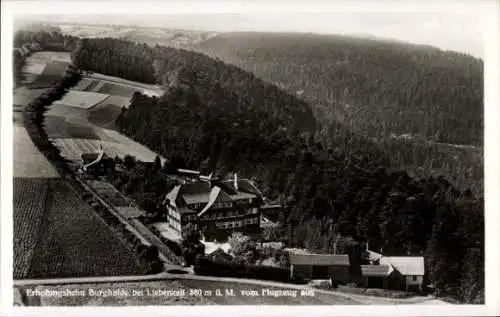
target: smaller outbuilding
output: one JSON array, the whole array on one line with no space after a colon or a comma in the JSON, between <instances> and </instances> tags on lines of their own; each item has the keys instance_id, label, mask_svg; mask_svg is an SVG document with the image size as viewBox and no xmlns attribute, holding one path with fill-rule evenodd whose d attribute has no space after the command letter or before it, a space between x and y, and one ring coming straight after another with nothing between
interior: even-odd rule
<instances>
[{"instance_id":1,"label":"smaller outbuilding","mask_svg":"<svg viewBox=\"0 0 500 317\"><path fill-rule=\"evenodd\" d=\"M394 270L391 273L388 280L389 287L407 291L411 289L422 291L423 278L425 273L424 264L424 257L420 256L394 256L388 257L382 256L380 260L380 266L392 266Z\"/></svg>"},{"instance_id":2,"label":"smaller outbuilding","mask_svg":"<svg viewBox=\"0 0 500 317\"><path fill-rule=\"evenodd\" d=\"M329 279L344 282L348 282L349 278L349 256L342 254L290 254L290 261L292 277L298 274L309 280L316 279Z\"/></svg>"}]
</instances>

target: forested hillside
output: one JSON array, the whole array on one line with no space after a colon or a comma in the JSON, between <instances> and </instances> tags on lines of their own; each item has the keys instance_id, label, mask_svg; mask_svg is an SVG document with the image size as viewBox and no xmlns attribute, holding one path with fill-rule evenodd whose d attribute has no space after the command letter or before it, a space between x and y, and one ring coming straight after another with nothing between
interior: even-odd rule
<instances>
[{"instance_id":1,"label":"forested hillside","mask_svg":"<svg viewBox=\"0 0 500 317\"><path fill-rule=\"evenodd\" d=\"M216 36L195 46L194 49L242 68L269 82L276 84L310 104L318 120L325 128L319 133L327 138L345 128L376 141L390 157L393 166L406 169L413 176L445 175L461 188L472 187L477 192L482 192L483 164L483 61L465 54L440 50L436 48L379 40L328 35L253 33L229 33ZM466 148L457 148L455 144L475 146ZM418 153L428 153L424 159Z\"/></svg>"},{"instance_id":2,"label":"forested hillside","mask_svg":"<svg viewBox=\"0 0 500 317\"><path fill-rule=\"evenodd\" d=\"M293 93L302 90L305 99L323 108L327 114L333 117L343 117L361 134L371 137L394 134L399 135L411 133L429 140L457 144L482 145L483 109L483 61L464 54L453 52L444 52L436 48L408 44L338 36L289 34L231 33L219 35L199 44L199 49L226 60L254 73L268 81L280 83Z\"/></svg>"},{"instance_id":3,"label":"forested hillside","mask_svg":"<svg viewBox=\"0 0 500 317\"><path fill-rule=\"evenodd\" d=\"M122 74L126 79L150 78L144 70L152 66L156 80L165 86L166 92L160 99L135 93L129 109L123 111L117 121L121 132L146 145L173 161L184 161L184 167L199 168L203 163L219 174L236 171L241 175L257 180L268 198L287 200L287 208L280 218L283 226L289 229L283 238L288 244L316 249L330 249L337 234L352 238L358 252L360 244L368 241L372 249L382 248L385 254L401 255L412 254L426 254L427 278L440 290L467 302L482 301L484 286L484 224L482 196L474 196L470 191L457 189L441 176L420 179L410 178L405 171L391 170L386 158L373 143L354 135L344 128L341 134L326 139L312 133L319 129L309 105L237 68L199 54L157 46L153 48L110 39L80 40L73 56L78 66L88 65L93 70L116 76Z\"/></svg>"}]
</instances>

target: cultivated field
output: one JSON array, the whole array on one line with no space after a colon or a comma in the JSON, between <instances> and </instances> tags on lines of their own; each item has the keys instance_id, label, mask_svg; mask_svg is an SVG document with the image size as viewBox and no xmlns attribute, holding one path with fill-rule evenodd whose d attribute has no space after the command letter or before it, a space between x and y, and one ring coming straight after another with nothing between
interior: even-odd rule
<instances>
[{"instance_id":1,"label":"cultivated field","mask_svg":"<svg viewBox=\"0 0 500 317\"><path fill-rule=\"evenodd\" d=\"M72 89L72 90L81 91L93 91L93 90L100 82L97 80L95 80L87 78L82 78Z\"/></svg>"},{"instance_id":2,"label":"cultivated field","mask_svg":"<svg viewBox=\"0 0 500 317\"><path fill-rule=\"evenodd\" d=\"M13 93L13 104L17 106L25 106L34 99L44 93L48 89L29 89L25 87L20 87L16 89L15 89Z\"/></svg>"},{"instance_id":3,"label":"cultivated field","mask_svg":"<svg viewBox=\"0 0 500 317\"><path fill-rule=\"evenodd\" d=\"M42 51L44 52L37 52L32 54L32 57L38 59L38 60L53 61L58 61L67 63L71 63L71 54L68 52L47 51Z\"/></svg>"},{"instance_id":4,"label":"cultivated field","mask_svg":"<svg viewBox=\"0 0 500 317\"><path fill-rule=\"evenodd\" d=\"M55 102L54 104L62 104L70 106L77 107L85 109L88 109L101 102L110 96L108 94L104 94L91 92L86 92L70 90L62 99Z\"/></svg>"},{"instance_id":5,"label":"cultivated field","mask_svg":"<svg viewBox=\"0 0 500 317\"><path fill-rule=\"evenodd\" d=\"M25 85L32 89L41 88L45 88L49 87L62 77L71 61L70 60L70 53L62 52L36 52L26 59L26 63L22 75L21 85Z\"/></svg>"},{"instance_id":6,"label":"cultivated field","mask_svg":"<svg viewBox=\"0 0 500 317\"><path fill-rule=\"evenodd\" d=\"M31 140L25 128L14 123L13 128L13 136L14 140L13 149L13 173L14 177L37 178L56 178L60 177L54 167L36 147Z\"/></svg>"},{"instance_id":7,"label":"cultivated field","mask_svg":"<svg viewBox=\"0 0 500 317\"><path fill-rule=\"evenodd\" d=\"M103 81L102 84L97 91L97 92L116 96L120 96L124 97L131 98L136 91L142 91L142 89L140 88L136 88L129 86Z\"/></svg>"},{"instance_id":8,"label":"cultivated field","mask_svg":"<svg viewBox=\"0 0 500 317\"><path fill-rule=\"evenodd\" d=\"M111 96L102 102L89 109L88 114L88 120L93 124L100 127L110 129L114 129L116 119L121 112L122 107L128 107L130 100L129 98L118 96Z\"/></svg>"},{"instance_id":9,"label":"cultivated field","mask_svg":"<svg viewBox=\"0 0 500 317\"><path fill-rule=\"evenodd\" d=\"M86 153L94 153L98 151L100 145L102 145L106 154L110 157L115 157L117 156L123 159L127 155L135 156L138 160L153 162L156 156L155 153L140 145L136 145L135 149L128 146L129 145L115 142L103 141L95 139L80 139L56 138L52 140L56 146L61 150L63 156L68 159L77 162L81 161L81 154ZM141 151L149 151L149 153Z\"/></svg>"},{"instance_id":10,"label":"cultivated field","mask_svg":"<svg viewBox=\"0 0 500 317\"><path fill-rule=\"evenodd\" d=\"M156 85L146 84L138 82L127 80L117 77L109 76L97 73L93 73L90 77L104 82L111 83L128 86L132 89L142 91L143 93L152 94L159 96L163 93L162 89Z\"/></svg>"},{"instance_id":11,"label":"cultivated field","mask_svg":"<svg viewBox=\"0 0 500 317\"><path fill-rule=\"evenodd\" d=\"M45 178L19 178L15 177L13 181L13 222L14 226L13 231L13 275L14 279L20 279L28 277L32 259L38 238L41 223L44 216L49 184L49 180Z\"/></svg>"},{"instance_id":12,"label":"cultivated field","mask_svg":"<svg viewBox=\"0 0 500 317\"><path fill-rule=\"evenodd\" d=\"M43 219L37 245L34 253L29 276L33 278L103 276L126 275L137 275L145 273L139 268L136 256L99 217L62 179L61 181L51 181L46 214Z\"/></svg>"},{"instance_id":13,"label":"cultivated field","mask_svg":"<svg viewBox=\"0 0 500 317\"><path fill-rule=\"evenodd\" d=\"M121 134L116 131L108 129L103 129L104 132L116 142L120 145L115 148L122 153L125 153L134 156L141 161L150 162L154 161L157 155L157 154L145 146ZM166 160L161 155L160 158L163 165Z\"/></svg>"}]
</instances>

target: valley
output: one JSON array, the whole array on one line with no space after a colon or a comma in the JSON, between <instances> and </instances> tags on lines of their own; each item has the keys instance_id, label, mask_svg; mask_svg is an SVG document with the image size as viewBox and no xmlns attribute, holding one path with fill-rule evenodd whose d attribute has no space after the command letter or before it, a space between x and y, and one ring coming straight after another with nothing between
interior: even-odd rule
<instances>
[{"instance_id":1,"label":"valley","mask_svg":"<svg viewBox=\"0 0 500 317\"><path fill-rule=\"evenodd\" d=\"M196 48L220 59L184 49L133 43L121 35L105 36L110 30L105 27L94 37L84 32L82 38L51 33L50 46L64 47L68 52L36 51L28 55L14 96L15 192L15 236L26 235L32 247L15 238L15 279L143 276L174 268L187 276L179 285L206 285L188 269L179 267L191 247L183 245L177 255L151 227L157 217L169 217L166 194L191 177L173 177L182 170L211 180L233 178L238 191L237 175L262 188L258 195L281 207L273 219L278 224L274 238L288 247L331 253L339 252L348 257L353 279L362 263L362 249L369 246L388 257L412 256L425 258L425 282L466 302L481 301L484 273L479 268L484 258L482 179L481 118L479 114L454 133L448 126L460 125L463 103L455 96L455 108L440 103L435 109L419 99L431 90L435 99L452 94L443 83L438 92L417 83L408 107L393 99L389 91L399 91L401 100L406 98L395 80L385 77L375 84L359 77L367 64L346 66L352 55L337 52L336 68L323 72L316 69L325 63L319 54L326 44L314 36L297 39L292 35L277 37L290 53L308 46L310 50L281 60L265 35L232 34L191 41ZM475 62L471 62L470 77L453 62L444 68L445 77L465 87L474 87L461 95L476 106L478 99ZM332 304L353 303L355 296L343 297L305 299L294 303ZM431 57L440 53L424 51L421 63L430 67L420 76L426 77L437 67ZM239 263L213 263L261 277L264 271L236 268ZM403 47L396 55L404 66L411 48ZM245 49L240 36L252 46L256 59L244 55ZM301 68L312 53L313 71ZM225 229L250 222L225 222ZM354 113L345 104L364 104ZM72 304L114 304L94 300ZM387 71L392 76L402 75L395 66ZM373 60L391 59L379 51ZM225 303L242 303L250 299L238 298ZM476 286L468 293L462 292L471 282ZM364 43L348 42L362 51ZM351 71L355 82L345 82ZM195 299L192 303L214 303ZM221 276L216 285L228 280ZM278 271L286 275L288 267Z\"/></svg>"}]
</instances>

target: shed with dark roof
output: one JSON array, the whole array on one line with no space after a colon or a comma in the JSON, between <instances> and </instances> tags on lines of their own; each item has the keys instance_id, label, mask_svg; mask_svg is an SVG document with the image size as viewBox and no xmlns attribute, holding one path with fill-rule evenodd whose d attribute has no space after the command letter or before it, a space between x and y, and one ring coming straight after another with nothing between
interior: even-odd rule
<instances>
[{"instance_id":1,"label":"shed with dark roof","mask_svg":"<svg viewBox=\"0 0 500 317\"><path fill-rule=\"evenodd\" d=\"M290 254L290 262L292 275L299 274L307 279L333 279L337 281L346 282L349 280L349 255L340 254Z\"/></svg>"}]
</instances>

